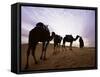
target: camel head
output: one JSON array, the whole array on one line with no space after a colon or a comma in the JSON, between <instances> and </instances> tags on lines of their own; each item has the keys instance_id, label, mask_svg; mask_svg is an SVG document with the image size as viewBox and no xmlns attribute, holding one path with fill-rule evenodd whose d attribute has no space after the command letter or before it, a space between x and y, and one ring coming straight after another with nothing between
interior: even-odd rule
<instances>
[{"instance_id":1,"label":"camel head","mask_svg":"<svg viewBox=\"0 0 100 77\"><path fill-rule=\"evenodd\" d=\"M54 38L55 34L55 32L52 32L52 35L50 37L50 41Z\"/></svg>"},{"instance_id":2,"label":"camel head","mask_svg":"<svg viewBox=\"0 0 100 77\"><path fill-rule=\"evenodd\" d=\"M81 36L77 35L76 38L79 38Z\"/></svg>"},{"instance_id":3,"label":"camel head","mask_svg":"<svg viewBox=\"0 0 100 77\"><path fill-rule=\"evenodd\" d=\"M51 36L55 37L53 36L55 36L55 31L54 33L53 31Z\"/></svg>"},{"instance_id":4,"label":"camel head","mask_svg":"<svg viewBox=\"0 0 100 77\"><path fill-rule=\"evenodd\" d=\"M74 37L74 41L75 41L81 36L77 35L75 39Z\"/></svg>"}]
</instances>

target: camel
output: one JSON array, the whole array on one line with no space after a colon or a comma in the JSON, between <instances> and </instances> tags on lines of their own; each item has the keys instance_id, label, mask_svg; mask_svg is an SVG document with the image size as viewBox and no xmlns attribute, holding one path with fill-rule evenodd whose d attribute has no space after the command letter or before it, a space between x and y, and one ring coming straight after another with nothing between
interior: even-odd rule
<instances>
[{"instance_id":1,"label":"camel","mask_svg":"<svg viewBox=\"0 0 100 77\"><path fill-rule=\"evenodd\" d=\"M80 36L77 35L75 39L72 35L65 35L65 37L63 39L63 43L62 47L66 48L65 47L65 43L68 42L70 42L70 50L72 50L72 45L74 40L75 42Z\"/></svg>"},{"instance_id":2,"label":"camel","mask_svg":"<svg viewBox=\"0 0 100 77\"><path fill-rule=\"evenodd\" d=\"M55 50L56 46L58 48L60 48L60 46L62 38L60 35L55 34L54 39L54 53L52 54L55 54Z\"/></svg>"},{"instance_id":3,"label":"camel","mask_svg":"<svg viewBox=\"0 0 100 77\"><path fill-rule=\"evenodd\" d=\"M35 50L38 43L38 42L42 42L42 52L40 57L41 61L42 59L45 60L46 58L46 53L47 47L49 43L49 40L50 42L53 38L55 34L53 31L51 36L50 37L50 32L47 26L45 25L41 22L37 23L35 28L32 29L29 33L29 40L28 45L27 56L26 54L27 58L25 69L27 69L29 65L28 62L29 60L30 50L32 50L32 54L35 64L37 64L37 61L35 55Z\"/></svg>"}]
</instances>

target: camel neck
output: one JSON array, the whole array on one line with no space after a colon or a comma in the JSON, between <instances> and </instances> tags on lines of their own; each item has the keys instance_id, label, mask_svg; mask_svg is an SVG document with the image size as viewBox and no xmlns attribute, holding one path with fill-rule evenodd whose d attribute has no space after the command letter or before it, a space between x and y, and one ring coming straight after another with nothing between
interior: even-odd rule
<instances>
[{"instance_id":1,"label":"camel neck","mask_svg":"<svg viewBox=\"0 0 100 77\"><path fill-rule=\"evenodd\" d=\"M77 35L75 39L74 37L74 41L75 41L79 38L78 37Z\"/></svg>"}]
</instances>

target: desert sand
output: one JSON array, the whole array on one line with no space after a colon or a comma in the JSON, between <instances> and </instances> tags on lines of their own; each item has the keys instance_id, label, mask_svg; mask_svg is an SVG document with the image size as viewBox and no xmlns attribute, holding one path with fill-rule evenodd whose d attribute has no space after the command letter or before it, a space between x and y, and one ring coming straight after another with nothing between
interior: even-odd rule
<instances>
[{"instance_id":1,"label":"desert sand","mask_svg":"<svg viewBox=\"0 0 100 77\"><path fill-rule=\"evenodd\" d=\"M49 44L47 50L46 56L47 60L43 61L42 61L39 59L42 51L42 44L39 43L36 48L35 54L36 56L36 58L38 62L38 64L35 64L34 62L34 58L33 60L32 54L30 54L29 59L29 66L28 70L33 70L48 69L57 69L66 68L70 68L85 67L94 67L95 65L95 48L91 47L85 47L81 49L77 47L73 47L72 50L73 48L72 52L66 45L66 50L61 49L63 48L57 49L57 50L55 55L53 55L54 50L53 48L53 44ZM26 44L22 44L21 47L21 70L26 70L24 69L26 62L26 54L28 45Z\"/></svg>"}]
</instances>

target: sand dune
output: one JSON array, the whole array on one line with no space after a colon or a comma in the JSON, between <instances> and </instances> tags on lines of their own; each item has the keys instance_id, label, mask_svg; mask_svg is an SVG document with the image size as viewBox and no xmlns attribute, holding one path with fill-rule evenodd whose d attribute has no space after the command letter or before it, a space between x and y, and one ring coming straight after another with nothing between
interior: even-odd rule
<instances>
[{"instance_id":1,"label":"sand dune","mask_svg":"<svg viewBox=\"0 0 100 77\"><path fill-rule=\"evenodd\" d=\"M67 48L69 47L66 47L66 50L63 50L61 47L59 51L59 48L54 56L53 53L54 49L53 51L53 45L51 44L50 43L47 49L47 53L46 54L47 60L43 61L42 61L39 59L41 54L42 45L40 44L38 44L35 53L37 61L38 59L38 64L34 64L34 60L31 54L30 53L29 60L29 68L27 69L31 70L35 70L46 69L57 69L66 68L70 68L85 67L93 67L95 64L95 48L84 48L82 49L75 47L74 46L72 51ZM26 53L28 45L27 44L23 44L22 46L21 44L21 70L25 70L24 67L25 67L26 59Z\"/></svg>"}]
</instances>

